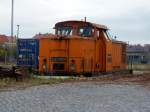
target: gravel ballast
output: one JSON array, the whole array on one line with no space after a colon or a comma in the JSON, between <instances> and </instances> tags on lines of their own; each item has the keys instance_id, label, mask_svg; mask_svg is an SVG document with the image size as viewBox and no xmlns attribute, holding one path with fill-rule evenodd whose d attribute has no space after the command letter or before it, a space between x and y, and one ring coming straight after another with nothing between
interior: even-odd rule
<instances>
[{"instance_id":1,"label":"gravel ballast","mask_svg":"<svg viewBox=\"0 0 150 112\"><path fill-rule=\"evenodd\" d=\"M150 112L150 90L147 88L143 87L139 85L134 85L112 84L104 84L89 82L80 82L76 83L67 83L59 84L51 86L47 85L43 85L34 87L27 88L23 90L16 90L10 91L0 92L0 112Z\"/></svg>"}]
</instances>

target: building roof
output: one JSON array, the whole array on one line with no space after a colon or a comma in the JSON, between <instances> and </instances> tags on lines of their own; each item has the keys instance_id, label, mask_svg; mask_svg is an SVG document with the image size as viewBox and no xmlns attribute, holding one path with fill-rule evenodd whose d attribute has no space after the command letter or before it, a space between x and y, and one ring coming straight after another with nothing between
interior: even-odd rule
<instances>
[{"instance_id":1,"label":"building roof","mask_svg":"<svg viewBox=\"0 0 150 112\"><path fill-rule=\"evenodd\" d=\"M2 35L0 35L0 43L13 42L17 41L16 40L16 37L11 38L10 36Z\"/></svg>"},{"instance_id":2,"label":"building roof","mask_svg":"<svg viewBox=\"0 0 150 112\"><path fill-rule=\"evenodd\" d=\"M139 44L140 45L129 45L127 49L128 52L150 52L150 46L148 44L143 46Z\"/></svg>"},{"instance_id":3,"label":"building roof","mask_svg":"<svg viewBox=\"0 0 150 112\"><path fill-rule=\"evenodd\" d=\"M128 43L121 41L119 41L115 39L111 39L113 43L124 44L128 45L126 44Z\"/></svg>"},{"instance_id":4,"label":"building roof","mask_svg":"<svg viewBox=\"0 0 150 112\"><path fill-rule=\"evenodd\" d=\"M4 35L0 35L0 43L4 43L9 41L8 40L7 36Z\"/></svg>"}]
</instances>

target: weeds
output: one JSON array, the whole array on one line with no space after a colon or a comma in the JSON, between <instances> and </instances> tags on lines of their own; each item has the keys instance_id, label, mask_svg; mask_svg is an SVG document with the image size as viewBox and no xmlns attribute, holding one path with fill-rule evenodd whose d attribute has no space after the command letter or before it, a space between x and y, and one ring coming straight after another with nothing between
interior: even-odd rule
<instances>
[{"instance_id":1,"label":"weeds","mask_svg":"<svg viewBox=\"0 0 150 112\"><path fill-rule=\"evenodd\" d=\"M5 87L9 85L15 84L16 82L16 80L11 78L2 78L4 79L0 79L0 88Z\"/></svg>"},{"instance_id":2,"label":"weeds","mask_svg":"<svg viewBox=\"0 0 150 112\"><path fill-rule=\"evenodd\" d=\"M66 81L70 81L74 79L72 78L68 78L64 79L60 78L47 78L47 79L32 77L27 77L29 78L25 78L21 80L17 81L15 79L11 78L6 78L0 79L0 89L4 88L15 87L19 88L22 87L20 88L25 87L35 86L42 85L49 85L61 83Z\"/></svg>"}]
</instances>

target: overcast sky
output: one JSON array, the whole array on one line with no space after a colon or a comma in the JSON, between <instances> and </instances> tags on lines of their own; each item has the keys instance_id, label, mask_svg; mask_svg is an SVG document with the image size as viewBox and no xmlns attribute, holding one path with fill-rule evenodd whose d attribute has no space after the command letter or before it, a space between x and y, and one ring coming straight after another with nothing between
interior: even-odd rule
<instances>
[{"instance_id":1,"label":"overcast sky","mask_svg":"<svg viewBox=\"0 0 150 112\"><path fill-rule=\"evenodd\" d=\"M112 33L117 36L119 40L128 41L135 44L142 43L150 44L150 1L148 0L14 0L15 2L15 17L14 34L16 34L16 25L18 24L21 26L20 31L20 37L23 38L27 38L32 37L37 33L39 32L44 33L53 32L53 28L56 22L67 20L79 20L84 19L85 15L87 17L87 21L106 25L110 28ZM3 34L10 35L10 16L11 4L11 0L0 0L0 34Z\"/></svg>"}]
</instances>

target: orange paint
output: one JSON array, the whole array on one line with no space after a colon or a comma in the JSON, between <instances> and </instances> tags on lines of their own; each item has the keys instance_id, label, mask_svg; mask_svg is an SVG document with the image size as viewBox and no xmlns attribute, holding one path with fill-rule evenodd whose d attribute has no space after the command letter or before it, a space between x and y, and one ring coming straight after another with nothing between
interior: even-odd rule
<instances>
[{"instance_id":1,"label":"orange paint","mask_svg":"<svg viewBox=\"0 0 150 112\"><path fill-rule=\"evenodd\" d=\"M124 70L126 67L126 60L125 62L126 54L126 44L122 42L114 41L110 40L106 32L109 29L105 26L82 21L66 21L64 22L60 22L55 25L56 33L57 34L48 38L41 38L40 41L39 65L39 71L41 72L45 72L43 68L46 64L47 69L47 72L51 73L53 72L57 72L68 73L72 72L80 74L87 73L107 72L119 70ZM46 63L44 61L46 58Z\"/></svg>"}]
</instances>

